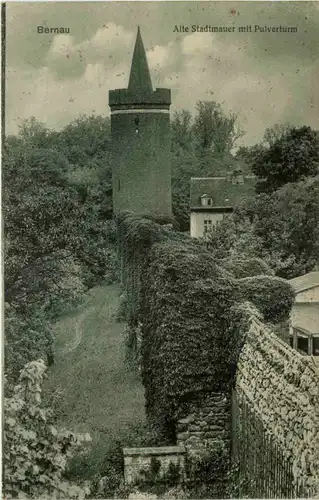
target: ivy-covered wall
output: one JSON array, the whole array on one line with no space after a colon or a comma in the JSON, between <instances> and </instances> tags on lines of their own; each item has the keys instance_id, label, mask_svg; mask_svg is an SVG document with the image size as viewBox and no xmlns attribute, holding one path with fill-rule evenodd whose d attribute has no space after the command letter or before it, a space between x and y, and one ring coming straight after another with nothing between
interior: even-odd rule
<instances>
[{"instance_id":1,"label":"ivy-covered wall","mask_svg":"<svg viewBox=\"0 0 319 500\"><path fill-rule=\"evenodd\" d=\"M242 310L238 306L244 301L255 300L268 321L273 316L276 320L288 315L293 301L293 293L288 282L272 277L262 276L246 277L239 279L219 265L204 245L186 235L174 230L174 221L166 217L140 216L124 212L117 217L119 253L122 271L122 279L127 298L126 317L133 337L137 326L141 327L142 337L141 353L143 382L145 387L147 416L162 438L164 443L174 444L176 440L175 423L188 414L190 401L199 401L212 392L227 392L234 384L238 355L244 339L244 330L241 325L243 318Z\"/></svg>"},{"instance_id":2,"label":"ivy-covered wall","mask_svg":"<svg viewBox=\"0 0 319 500\"><path fill-rule=\"evenodd\" d=\"M259 263L231 263L226 271L226 263L217 263L205 246L198 241L174 230L174 221L166 218L133 215L129 213L122 213L117 217L119 258L121 263L122 281L126 296L126 317L131 337L129 345L136 345L136 331L141 332L141 372L145 390L146 410L149 422L156 432L161 445L185 444L186 448L199 447L202 440L214 444L217 440L225 451L230 450L231 390L235 385L238 360L248 329L248 319L252 301L258 308L258 316L268 322L283 321L289 314L294 298L294 293L287 281L271 276L260 274L266 267Z\"/></svg>"},{"instance_id":3,"label":"ivy-covered wall","mask_svg":"<svg viewBox=\"0 0 319 500\"><path fill-rule=\"evenodd\" d=\"M285 456L293 458L293 475L297 485L302 485L309 495L315 497L319 494L319 376L318 369L311 358L303 356L284 343L252 313L250 317L246 341L239 358L236 382L236 391L240 397L244 397L263 424L266 433L271 434Z\"/></svg>"}]
</instances>

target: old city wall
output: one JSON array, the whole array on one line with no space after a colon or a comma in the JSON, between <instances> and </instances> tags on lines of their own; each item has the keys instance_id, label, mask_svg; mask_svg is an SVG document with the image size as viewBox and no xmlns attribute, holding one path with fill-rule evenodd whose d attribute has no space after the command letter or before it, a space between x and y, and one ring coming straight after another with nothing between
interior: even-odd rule
<instances>
[{"instance_id":1,"label":"old city wall","mask_svg":"<svg viewBox=\"0 0 319 500\"><path fill-rule=\"evenodd\" d=\"M318 375L312 363L284 343L257 318L264 316L264 320L279 322L289 313L294 297L287 281L271 276L247 274L243 279L237 279L216 264L213 257L199 243L152 220L124 213L118 219L118 239L123 272L123 284L127 299L126 316L133 335L137 325L141 325L142 344L140 350L142 379L145 388L146 410L149 423L163 444L182 445L187 451L194 451L206 444L218 446L222 443L229 455L231 438L230 430L232 417L230 401L231 387L235 387L239 397L248 402L265 432L272 435L285 455L293 458L293 476L295 481L303 482L309 491L314 492L318 481L318 381ZM225 461L221 454L220 465Z\"/></svg>"},{"instance_id":2,"label":"old city wall","mask_svg":"<svg viewBox=\"0 0 319 500\"><path fill-rule=\"evenodd\" d=\"M206 400L197 405L193 404L189 413L186 417L178 421L176 427L176 433L177 443L184 446L188 452L196 451L208 445L212 445L222 442L227 447L230 441L230 399L228 393L224 393L214 392L209 395Z\"/></svg>"},{"instance_id":3,"label":"old city wall","mask_svg":"<svg viewBox=\"0 0 319 500\"><path fill-rule=\"evenodd\" d=\"M306 490L312 494L319 493L319 377L317 369L312 359L301 355L284 343L268 328L255 317L251 317L245 344L240 355L237 369L236 388L237 394L249 404L256 416L262 423L266 433L270 434L279 445L284 455L293 459L292 473L296 483L303 484Z\"/></svg>"}]
</instances>

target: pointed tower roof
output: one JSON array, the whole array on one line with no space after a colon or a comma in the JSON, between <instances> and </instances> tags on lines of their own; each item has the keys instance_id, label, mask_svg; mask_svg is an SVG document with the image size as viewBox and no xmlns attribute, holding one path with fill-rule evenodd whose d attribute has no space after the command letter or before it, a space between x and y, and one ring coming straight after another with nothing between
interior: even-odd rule
<instances>
[{"instance_id":1,"label":"pointed tower roof","mask_svg":"<svg viewBox=\"0 0 319 500\"><path fill-rule=\"evenodd\" d=\"M153 91L151 79L145 51L139 27L138 28L137 35L134 50L129 81L128 88L129 92L146 92L148 93Z\"/></svg>"}]
</instances>

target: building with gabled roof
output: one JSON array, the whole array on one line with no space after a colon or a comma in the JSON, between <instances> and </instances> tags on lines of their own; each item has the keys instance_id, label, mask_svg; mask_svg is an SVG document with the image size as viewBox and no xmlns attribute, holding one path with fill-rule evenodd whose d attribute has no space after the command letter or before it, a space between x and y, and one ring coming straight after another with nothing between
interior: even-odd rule
<instances>
[{"instance_id":1,"label":"building with gabled roof","mask_svg":"<svg viewBox=\"0 0 319 500\"><path fill-rule=\"evenodd\" d=\"M208 177L196 177L191 178L190 196L190 230L191 236L196 238L203 237L210 231L213 226L223 219L225 215L233 212L235 206L244 200L249 198L254 195L255 180L255 176L249 175L243 175L242 170L236 169L224 176Z\"/></svg>"},{"instance_id":2,"label":"building with gabled roof","mask_svg":"<svg viewBox=\"0 0 319 500\"><path fill-rule=\"evenodd\" d=\"M291 326L290 337L291 335L291 345L301 351L310 355L319 356L319 271L313 271L301 276L294 278L289 281L295 292L295 299L290 316Z\"/></svg>"},{"instance_id":3,"label":"building with gabled roof","mask_svg":"<svg viewBox=\"0 0 319 500\"><path fill-rule=\"evenodd\" d=\"M296 293L296 294L300 294L302 292L309 291L319 287L319 271L313 271L301 276L296 277L290 280L290 283L294 289Z\"/></svg>"}]
</instances>

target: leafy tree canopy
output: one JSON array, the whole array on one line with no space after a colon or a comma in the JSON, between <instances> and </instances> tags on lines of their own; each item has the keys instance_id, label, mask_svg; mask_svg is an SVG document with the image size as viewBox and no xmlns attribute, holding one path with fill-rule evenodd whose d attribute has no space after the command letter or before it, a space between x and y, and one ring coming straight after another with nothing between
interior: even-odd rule
<instances>
[{"instance_id":1,"label":"leafy tree canopy","mask_svg":"<svg viewBox=\"0 0 319 500\"><path fill-rule=\"evenodd\" d=\"M196 106L196 117L195 115L194 130L199 147L205 150L209 149L216 154L224 154L230 153L237 140L244 135L244 133L239 126L237 117L234 113L226 114L219 103L212 101L199 101Z\"/></svg>"},{"instance_id":2,"label":"leafy tree canopy","mask_svg":"<svg viewBox=\"0 0 319 500\"><path fill-rule=\"evenodd\" d=\"M109 153L109 119L100 117L80 117L59 132L52 132L33 118L23 122L17 136L9 136L4 144L3 169L3 212L5 224L4 250L5 256L5 291L6 301L12 308L7 340L6 357L12 365L9 371L11 379L17 377L19 369L36 355L45 358L45 345L49 355L53 342L46 334L47 324L62 311L63 306L68 307L76 303L86 289L104 280L115 278L115 254L112 248L112 229L108 220L112 214L110 185L111 169L108 161ZM41 321L33 322L35 312L42 314ZM19 363L14 363L14 352Z\"/></svg>"},{"instance_id":3,"label":"leafy tree canopy","mask_svg":"<svg viewBox=\"0 0 319 500\"><path fill-rule=\"evenodd\" d=\"M259 178L256 186L257 192L271 192L291 182L297 182L304 179L309 176L314 176L318 173L319 161L319 137L318 133L309 127L304 126L299 128L294 127L283 132L282 135L271 135L270 130L265 134L268 139L269 146L261 149L255 156L252 165L252 171Z\"/></svg>"},{"instance_id":4,"label":"leafy tree canopy","mask_svg":"<svg viewBox=\"0 0 319 500\"><path fill-rule=\"evenodd\" d=\"M221 258L256 257L264 259L278 275L289 279L293 277L307 273L318 265L319 255L319 176L295 183L288 184L270 194L262 193L236 209L234 217L224 219L214 228L209 237L209 246L216 257Z\"/></svg>"}]
</instances>

